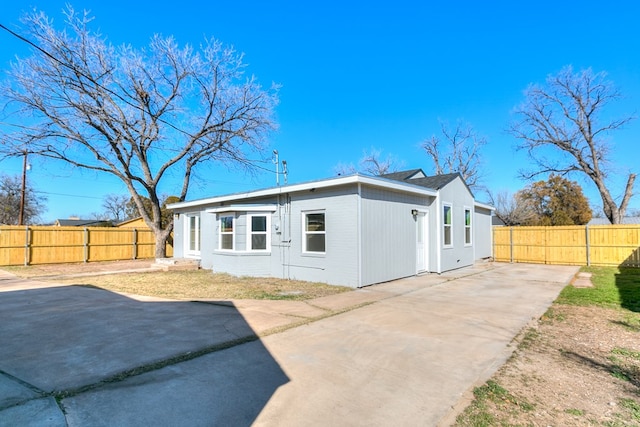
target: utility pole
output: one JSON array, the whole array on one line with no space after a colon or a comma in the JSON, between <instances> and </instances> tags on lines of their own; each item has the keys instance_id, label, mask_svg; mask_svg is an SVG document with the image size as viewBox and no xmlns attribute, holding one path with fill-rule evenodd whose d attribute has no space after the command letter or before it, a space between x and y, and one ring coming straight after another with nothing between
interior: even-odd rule
<instances>
[{"instance_id":1,"label":"utility pole","mask_svg":"<svg viewBox=\"0 0 640 427\"><path fill-rule=\"evenodd\" d=\"M24 154L22 177L21 196L19 214L18 225L24 225L25 200L26 196L26 184L27 160L27 152L25 149Z\"/></svg>"}]
</instances>

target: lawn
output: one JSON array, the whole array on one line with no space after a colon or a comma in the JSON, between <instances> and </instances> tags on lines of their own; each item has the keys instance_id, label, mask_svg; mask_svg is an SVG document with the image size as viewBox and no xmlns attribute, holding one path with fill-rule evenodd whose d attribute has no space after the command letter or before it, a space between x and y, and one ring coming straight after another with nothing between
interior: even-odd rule
<instances>
[{"instance_id":1,"label":"lawn","mask_svg":"<svg viewBox=\"0 0 640 427\"><path fill-rule=\"evenodd\" d=\"M581 269L592 274L593 287L576 288L571 285L566 286L552 306L536 325L524 330L517 341L517 349L509 360L484 385L474 388L474 400L458 417L455 425L459 427L553 425L592 426L640 426L640 269L622 268L592 268Z\"/></svg>"},{"instance_id":2,"label":"lawn","mask_svg":"<svg viewBox=\"0 0 640 427\"><path fill-rule=\"evenodd\" d=\"M69 278L46 278L52 273L44 267L2 267L7 271L22 277L28 277L40 280L50 280L60 283L80 285L89 285L115 292L182 300L218 300L241 299L296 300L305 300L350 291L352 288L302 281L271 278L239 277L219 273L215 274L209 270L167 271L110 274ZM90 263L85 269L92 270ZM82 265L78 269L82 273Z\"/></svg>"},{"instance_id":3,"label":"lawn","mask_svg":"<svg viewBox=\"0 0 640 427\"><path fill-rule=\"evenodd\" d=\"M593 305L608 308L624 309L636 312L640 312L640 269L636 268L624 268L584 267L581 271L592 273L593 288L576 288L572 286L565 287L555 303L586 306Z\"/></svg>"}]
</instances>

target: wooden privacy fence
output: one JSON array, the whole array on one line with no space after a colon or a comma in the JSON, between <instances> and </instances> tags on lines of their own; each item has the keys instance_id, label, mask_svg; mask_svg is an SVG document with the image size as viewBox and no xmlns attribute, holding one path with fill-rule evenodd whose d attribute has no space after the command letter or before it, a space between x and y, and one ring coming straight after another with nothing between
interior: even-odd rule
<instances>
[{"instance_id":1,"label":"wooden privacy fence","mask_svg":"<svg viewBox=\"0 0 640 427\"><path fill-rule=\"evenodd\" d=\"M148 229L132 228L82 227L28 226L0 226L0 265L24 265L105 261L154 258L155 254L155 240L153 232ZM173 251L171 246L167 244L167 256L171 256Z\"/></svg>"},{"instance_id":2,"label":"wooden privacy fence","mask_svg":"<svg viewBox=\"0 0 640 427\"><path fill-rule=\"evenodd\" d=\"M494 257L495 261L511 262L576 265L611 266L623 266L640 267L640 225L600 225L596 226L564 226L542 227L494 227L493 231L494 243Z\"/></svg>"}]
</instances>

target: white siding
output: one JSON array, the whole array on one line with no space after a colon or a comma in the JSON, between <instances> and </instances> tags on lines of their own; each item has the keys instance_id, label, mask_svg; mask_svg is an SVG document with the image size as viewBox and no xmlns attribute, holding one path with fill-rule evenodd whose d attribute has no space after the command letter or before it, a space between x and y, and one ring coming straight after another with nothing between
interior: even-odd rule
<instances>
[{"instance_id":1,"label":"white siding","mask_svg":"<svg viewBox=\"0 0 640 427\"><path fill-rule=\"evenodd\" d=\"M416 218L411 214L412 209L418 209L427 210L432 200L423 197L363 186L361 194L362 198L361 206L362 212L362 275L361 282L362 286L391 280L416 274Z\"/></svg>"},{"instance_id":2,"label":"white siding","mask_svg":"<svg viewBox=\"0 0 640 427\"><path fill-rule=\"evenodd\" d=\"M475 207L474 216L474 227L473 229L474 235L475 259L478 260L491 257L493 256L492 247L493 249L492 234L492 218L490 210L479 207Z\"/></svg>"},{"instance_id":3,"label":"white siding","mask_svg":"<svg viewBox=\"0 0 640 427\"><path fill-rule=\"evenodd\" d=\"M450 203L452 206L452 241L453 245L450 247L444 247L441 241L440 245L441 257L440 272L446 271L474 264L474 250L473 245L469 246L465 246L465 232L464 209L474 206L474 198L464 183L461 178L457 178L440 190L440 209L442 210L442 203ZM440 228L439 232L442 233L442 224L438 224ZM442 218L442 212L440 212L440 218Z\"/></svg>"}]
</instances>

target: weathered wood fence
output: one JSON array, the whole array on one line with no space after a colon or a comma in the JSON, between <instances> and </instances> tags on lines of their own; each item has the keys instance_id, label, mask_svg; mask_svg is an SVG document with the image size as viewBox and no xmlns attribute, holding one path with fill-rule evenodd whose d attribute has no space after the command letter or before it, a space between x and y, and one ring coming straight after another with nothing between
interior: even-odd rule
<instances>
[{"instance_id":1,"label":"weathered wood fence","mask_svg":"<svg viewBox=\"0 0 640 427\"><path fill-rule=\"evenodd\" d=\"M154 258L155 254L155 239L152 231L148 229L132 228L78 227L30 226L0 226L0 265L24 265L105 261ZM167 250L167 256L171 256L173 251L169 244Z\"/></svg>"},{"instance_id":2,"label":"weathered wood fence","mask_svg":"<svg viewBox=\"0 0 640 427\"><path fill-rule=\"evenodd\" d=\"M494 257L495 261L552 264L607 266L621 266L640 267L640 225L600 225L596 226L565 226L543 227L494 227L493 231Z\"/></svg>"}]
</instances>

